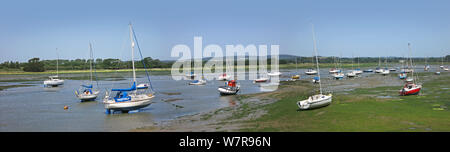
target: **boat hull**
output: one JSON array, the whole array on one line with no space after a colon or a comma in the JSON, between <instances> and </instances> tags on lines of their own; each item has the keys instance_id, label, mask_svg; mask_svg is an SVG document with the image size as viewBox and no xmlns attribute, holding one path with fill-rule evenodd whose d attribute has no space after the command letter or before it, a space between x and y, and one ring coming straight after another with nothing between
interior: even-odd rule
<instances>
[{"instance_id":1,"label":"boat hull","mask_svg":"<svg viewBox=\"0 0 450 152\"><path fill-rule=\"evenodd\" d=\"M98 97L99 91L96 91L92 94L77 94L77 98L81 100L82 101L87 101L94 100Z\"/></svg>"},{"instance_id":2,"label":"boat hull","mask_svg":"<svg viewBox=\"0 0 450 152\"><path fill-rule=\"evenodd\" d=\"M299 108L299 109L303 110L312 109L318 108L330 105L332 101L332 95L315 95L306 100L298 101L297 104ZM312 99L313 97L316 98L320 98L318 99Z\"/></svg>"},{"instance_id":3,"label":"boat hull","mask_svg":"<svg viewBox=\"0 0 450 152\"><path fill-rule=\"evenodd\" d=\"M129 111L136 110L149 106L151 103L152 105L152 98L155 96L151 95L153 96L148 96L143 98L137 99L133 101L115 102L114 99L103 102L105 103L105 109L109 110L118 111L123 111L127 112Z\"/></svg>"},{"instance_id":4,"label":"boat hull","mask_svg":"<svg viewBox=\"0 0 450 152\"><path fill-rule=\"evenodd\" d=\"M419 87L411 89L403 88L403 89L399 91L399 94L402 96L412 95L416 95L420 92L421 88L422 87Z\"/></svg>"},{"instance_id":5,"label":"boat hull","mask_svg":"<svg viewBox=\"0 0 450 152\"><path fill-rule=\"evenodd\" d=\"M233 95L238 94L236 93L240 90L239 89L238 87L234 87L222 86L223 87L219 87L218 90L220 93L220 95Z\"/></svg>"},{"instance_id":6,"label":"boat hull","mask_svg":"<svg viewBox=\"0 0 450 152\"><path fill-rule=\"evenodd\" d=\"M316 75L318 73L315 71L308 71L306 72L305 73L305 74L310 75Z\"/></svg>"},{"instance_id":7,"label":"boat hull","mask_svg":"<svg viewBox=\"0 0 450 152\"><path fill-rule=\"evenodd\" d=\"M44 81L44 85L49 86L54 86L63 85L64 84L64 80L58 80L60 79L56 80L55 79L53 80L48 80Z\"/></svg>"}]
</instances>

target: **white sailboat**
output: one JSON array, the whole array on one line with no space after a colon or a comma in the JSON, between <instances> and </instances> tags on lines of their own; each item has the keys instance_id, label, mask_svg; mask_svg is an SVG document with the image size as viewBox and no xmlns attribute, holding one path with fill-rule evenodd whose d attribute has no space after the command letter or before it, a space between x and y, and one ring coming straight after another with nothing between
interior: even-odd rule
<instances>
[{"instance_id":1,"label":"white sailboat","mask_svg":"<svg viewBox=\"0 0 450 152\"><path fill-rule=\"evenodd\" d=\"M358 61L358 68L355 70L354 70L357 75L364 73L363 72L360 68L359 55L357 59Z\"/></svg>"},{"instance_id":2,"label":"white sailboat","mask_svg":"<svg viewBox=\"0 0 450 152\"><path fill-rule=\"evenodd\" d=\"M314 67L310 68L306 71L305 70L305 74L310 75L316 75L318 72L317 71L312 68ZM314 63L314 56L312 56L311 60L312 58L312 62L310 63ZM317 56L316 57L317 59Z\"/></svg>"},{"instance_id":3,"label":"white sailboat","mask_svg":"<svg viewBox=\"0 0 450 152\"><path fill-rule=\"evenodd\" d=\"M382 73L383 71L381 67L380 69L381 63L381 57L379 57L379 62L378 66L375 71L375 73Z\"/></svg>"},{"instance_id":4,"label":"white sailboat","mask_svg":"<svg viewBox=\"0 0 450 152\"><path fill-rule=\"evenodd\" d=\"M387 58L385 58L385 68L381 69L381 74L385 76L389 74L390 72L390 71L387 67Z\"/></svg>"},{"instance_id":5,"label":"white sailboat","mask_svg":"<svg viewBox=\"0 0 450 152\"><path fill-rule=\"evenodd\" d=\"M75 92L76 95L78 99L79 99L82 101L87 101L96 99L100 91L93 88L93 82L92 67L93 55L92 50L92 46L93 45L89 44L90 52L90 81L89 85L80 85L83 87L82 92L80 89L80 92L76 91Z\"/></svg>"},{"instance_id":6,"label":"white sailboat","mask_svg":"<svg viewBox=\"0 0 450 152\"><path fill-rule=\"evenodd\" d=\"M206 83L206 79L205 81L203 75L202 78L197 80L192 80L194 81L189 82L189 85L205 85Z\"/></svg>"},{"instance_id":7,"label":"white sailboat","mask_svg":"<svg viewBox=\"0 0 450 152\"><path fill-rule=\"evenodd\" d=\"M356 73L353 67L354 59L352 54L352 70L349 70L348 74L347 72L347 77L352 78L356 76Z\"/></svg>"},{"instance_id":8,"label":"white sailboat","mask_svg":"<svg viewBox=\"0 0 450 152\"><path fill-rule=\"evenodd\" d=\"M114 97L110 97L108 92L106 92L103 102L105 105L106 113L108 114L115 111L121 111L126 113L129 111L136 110L150 105L152 102L151 100L155 97L154 95L150 93L148 94L143 91L139 91L139 88L137 87L136 74L134 60L134 54L135 38L133 38L134 34L134 32L131 23L129 25L131 45L131 57L133 72L133 82L131 88L123 89L113 89L110 91L117 91L117 93ZM146 86L144 85L137 85L140 86Z\"/></svg>"},{"instance_id":9,"label":"white sailboat","mask_svg":"<svg viewBox=\"0 0 450 152\"><path fill-rule=\"evenodd\" d=\"M317 108L329 105L332 101L332 94L330 94L326 95L322 94L322 88L320 78L320 72L317 51L315 36L314 31L314 25L312 25L312 29L314 45L314 49L316 56L316 62L318 74L319 81L319 86L320 94L314 95L309 97L308 99L300 101L297 102L298 107L302 110Z\"/></svg>"},{"instance_id":10,"label":"white sailboat","mask_svg":"<svg viewBox=\"0 0 450 152\"><path fill-rule=\"evenodd\" d=\"M44 86L47 87L56 87L60 85L63 85L64 84L64 80L60 79L59 78L58 72L59 70L59 55L57 55L57 59L56 63L57 61L56 67L57 71L55 76L49 76L49 79L45 80L44 82ZM56 51L58 50L57 48Z\"/></svg>"}]
</instances>

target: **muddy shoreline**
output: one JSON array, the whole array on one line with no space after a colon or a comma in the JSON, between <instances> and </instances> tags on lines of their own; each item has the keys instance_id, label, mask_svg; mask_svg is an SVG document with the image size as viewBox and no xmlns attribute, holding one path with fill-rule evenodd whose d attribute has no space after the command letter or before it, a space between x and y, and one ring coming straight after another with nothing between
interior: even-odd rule
<instances>
[{"instance_id":1,"label":"muddy shoreline","mask_svg":"<svg viewBox=\"0 0 450 152\"><path fill-rule=\"evenodd\" d=\"M289 94L297 94L301 93L309 95L317 91L319 87L307 80L299 80L301 81L289 82L281 82L278 90L271 92L232 96L232 99L236 102L236 106L222 108L207 112L191 115L183 116L173 120L164 121L159 124L155 123L152 125L134 129L129 131L148 132L186 132L211 132L234 131L238 131L243 128L245 128L245 121L258 118L267 113L264 106L278 101L282 96ZM338 80L334 80L331 78L323 78L323 87L324 92L332 92L335 94L344 94L357 88L369 88L393 86L402 86L404 82L398 78L396 74L386 76L382 76L378 74L373 74L350 79ZM440 76L428 74L421 77L427 78L423 81L428 81ZM380 93L376 98L397 98L383 95L385 93ZM294 103L292 106L296 106Z\"/></svg>"}]
</instances>

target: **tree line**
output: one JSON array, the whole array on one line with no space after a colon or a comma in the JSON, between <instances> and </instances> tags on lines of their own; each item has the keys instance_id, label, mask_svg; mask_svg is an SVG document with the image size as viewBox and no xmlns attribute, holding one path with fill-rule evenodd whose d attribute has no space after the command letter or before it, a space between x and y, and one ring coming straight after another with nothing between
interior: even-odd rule
<instances>
[{"instance_id":1,"label":"tree line","mask_svg":"<svg viewBox=\"0 0 450 152\"><path fill-rule=\"evenodd\" d=\"M33 58L28 60L28 62L18 63L20 62L7 61L1 64L0 65L0 69L7 70L22 70L28 72L42 72L46 70L56 70L57 60L41 60L38 58ZM132 68L132 61L123 61L119 59L114 59L112 58L102 59L99 58L92 61L93 65L96 69L128 69ZM88 70L90 67L90 59L61 60L61 58L58 62L58 70ZM142 60L135 61L135 68L144 68L144 63L146 68L169 68L173 65L173 61L161 61L158 59L152 59L151 57L147 57Z\"/></svg>"},{"instance_id":2,"label":"tree line","mask_svg":"<svg viewBox=\"0 0 450 152\"><path fill-rule=\"evenodd\" d=\"M46 70L56 70L56 60L42 60L41 62L39 58L33 58L28 60L28 62L7 61L0 64L0 69L7 70L22 70L28 72L42 72ZM350 58L346 57L345 58L333 57L319 57L320 63L333 63L337 62L344 63L352 63L352 59L354 63L360 62L361 63L377 63L380 59L383 64L386 61L390 63L399 63L400 60L406 60L406 58L396 57L383 58L371 57ZM123 61L119 59L114 59L112 58L102 59L99 58L92 61L95 68L98 69L128 69L132 68L132 61ZM59 70L88 70L90 60L84 59L76 59L74 60L58 60L58 66ZM161 61L158 59L154 59L150 57L147 57L142 60L135 61L135 68L144 68L144 64L147 69L155 68L171 68L174 61ZM303 63L315 63L315 57L303 57L293 56L291 57L285 57L279 60L279 64L295 64L296 62L300 64ZM413 58L413 62L441 62L441 61L445 62L450 61L450 55L448 55L443 58L442 57L420 58ZM267 59L267 64L271 65L271 59ZM250 60L245 59L245 64L248 65ZM205 64L208 60L203 58L202 62ZM235 65L237 65L237 58L235 58ZM194 64L192 60L192 67ZM226 62L224 59L224 64Z\"/></svg>"}]
</instances>

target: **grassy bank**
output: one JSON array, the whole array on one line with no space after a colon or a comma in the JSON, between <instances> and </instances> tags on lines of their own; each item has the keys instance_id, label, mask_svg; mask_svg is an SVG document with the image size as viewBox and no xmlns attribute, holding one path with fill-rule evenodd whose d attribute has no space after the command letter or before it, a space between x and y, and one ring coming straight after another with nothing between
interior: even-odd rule
<instances>
[{"instance_id":1,"label":"grassy bank","mask_svg":"<svg viewBox=\"0 0 450 152\"><path fill-rule=\"evenodd\" d=\"M397 87L380 87L374 88L358 89L348 92L334 94L332 105L318 109L303 111L297 111L296 101L307 98L307 92L302 91L288 92L278 95L282 97L279 101L262 107L268 112L261 117L254 120L245 121L242 131L403 131L450 131L450 112L448 108L450 105L450 76L447 73L434 80L427 81L423 84L424 88L421 96L398 96L398 91L401 86Z\"/></svg>"},{"instance_id":2,"label":"grassy bank","mask_svg":"<svg viewBox=\"0 0 450 152\"><path fill-rule=\"evenodd\" d=\"M12 70L7 70L4 69L0 70L0 75L4 75L25 74L23 75L30 74L56 74L56 70L50 70L42 72L25 72L21 70L14 69ZM291 69L300 68L315 68L315 64L309 63L303 63L301 64L280 64L279 67L281 69ZM102 73L123 72L130 72L133 70L131 69L122 69L118 70L106 69L99 69L95 71L98 73ZM171 68L153 68L148 70L153 74L156 73L156 74L161 73L166 73L170 74L171 70ZM89 73L91 71L87 70L60 70L58 73L63 74ZM374 67L378 65L378 63L361 63L360 66L361 68L368 67ZM335 64L331 63L324 63L320 64L321 69L322 68L331 68L335 67ZM352 64L350 63L342 63L341 66L343 68L351 68ZM236 69L244 68L248 70L249 66L235 66ZM140 72L144 72L146 70L144 69L136 69L136 71ZM354 69L355 68L357 68L357 64L353 64ZM266 67L270 70L271 66L270 65ZM225 64L222 70L224 71L225 69ZM193 70L196 68L192 68ZM207 70L209 69L205 69L203 70Z\"/></svg>"}]
</instances>

